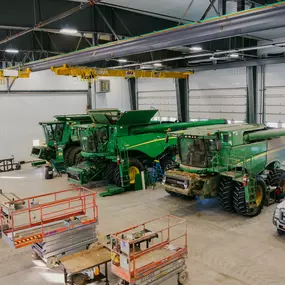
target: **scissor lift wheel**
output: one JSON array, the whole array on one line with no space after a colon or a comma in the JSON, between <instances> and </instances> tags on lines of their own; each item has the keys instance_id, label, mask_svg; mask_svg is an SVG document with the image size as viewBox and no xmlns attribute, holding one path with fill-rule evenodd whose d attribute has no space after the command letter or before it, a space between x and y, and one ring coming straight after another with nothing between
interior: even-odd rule
<instances>
[{"instance_id":1,"label":"scissor lift wheel","mask_svg":"<svg viewBox=\"0 0 285 285\"><path fill-rule=\"evenodd\" d=\"M33 251L32 253L32 257L35 261L36 260L40 259L40 257L37 253Z\"/></svg>"},{"instance_id":2,"label":"scissor lift wheel","mask_svg":"<svg viewBox=\"0 0 285 285\"><path fill-rule=\"evenodd\" d=\"M182 272L178 274L178 284L181 285L187 284L187 283L189 280L189 275L187 271L182 271Z\"/></svg>"},{"instance_id":3,"label":"scissor lift wheel","mask_svg":"<svg viewBox=\"0 0 285 285\"><path fill-rule=\"evenodd\" d=\"M50 269L52 269L56 266L57 262L57 257L53 256L54 257L50 257L47 259L46 266Z\"/></svg>"}]
</instances>

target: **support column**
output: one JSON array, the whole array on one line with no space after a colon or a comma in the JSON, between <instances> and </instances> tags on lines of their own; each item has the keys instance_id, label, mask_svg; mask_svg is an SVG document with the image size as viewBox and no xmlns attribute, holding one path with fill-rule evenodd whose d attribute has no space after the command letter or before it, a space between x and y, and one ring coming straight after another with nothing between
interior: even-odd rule
<instances>
[{"instance_id":1,"label":"support column","mask_svg":"<svg viewBox=\"0 0 285 285\"><path fill-rule=\"evenodd\" d=\"M257 123L263 124L264 122L265 124L265 68L267 68L263 65L259 66L257 66Z\"/></svg>"},{"instance_id":2,"label":"support column","mask_svg":"<svg viewBox=\"0 0 285 285\"><path fill-rule=\"evenodd\" d=\"M218 11L220 15L225 15L226 13L226 1L228 0L218 0Z\"/></svg>"},{"instance_id":3,"label":"support column","mask_svg":"<svg viewBox=\"0 0 285 285\"><path fill-rule=\"evenodd\" d=\"M177 104L178 120L182 122L188 122L189 120L189 99L188 82L188 78L186 79L175 79L176 95L177 100Z\"/></svg>"},{"instance_id":4,"label":"support column","mask_svg":"<svg viewBox=\"0 0 285 285\"><path fill-rule=\"evenodd\" d=\"M241 11L245 10L245 0L238 0L237 3L237 11Z\"/></svg>"},{"instance_id":5,"label":"support column","mask_svg":"<svg viewBox=\"0 0 285 285\"><path fill-rule=\"evenodd\" d=\"M87 107L85 108L89 109L92 109L92 82L88 82L87 98Z\"/></svg>"},{"instance_id":6,"label":"support column","mask_svg":"<svg viewBox=\"0 0 285 285\"><path fill-rule=\"evenodd\" d=\"M253 67L246 67L247 85L247 122L250 123L257 123L257 70L256 66L251 66Z\"/></svg>"},{"instance_id":7,"label":"support column","mask_svg":"<svg viewBox=\"0 0 285 285\"><path fill-rule=\"evenodd\" d=\"M128 80L128 84L129 92L130 102L131 110L138 110L138 104L136 88L137 81L136 83L136 78L129 78Z\"/></svg>"}]
</instances>

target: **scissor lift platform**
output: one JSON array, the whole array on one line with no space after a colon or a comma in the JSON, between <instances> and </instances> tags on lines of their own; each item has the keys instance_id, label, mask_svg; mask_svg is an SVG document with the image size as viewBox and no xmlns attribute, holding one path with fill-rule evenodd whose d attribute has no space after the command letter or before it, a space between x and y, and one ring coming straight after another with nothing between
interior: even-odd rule
<instances>
[{"instance_id":1,"label":"scissor lift platform","mask_svg":"<svg viewBox=\"0 0 285 285\"><path fill-rule=\"evenodd\" d=\"M186 270L187 242L187 232L186 221L170 215L150 221L111 235L111 249L112 263L111 267L113 273L122 279L123 284L134 285L150 285L166 284L167 280L176 280L176 284L187 284L188 278L188 274Z\"/></svg>"},{"instance_id":2,"label":"scissor lift platform","mask_svg":"<svg viewBox=\"0 0 285 285\"><path fill-rule=\"evenodd\" d=\"M14 200L1 206L1 217L2 237L12 248L19 248L31 245L34 252L43 259L60 256L62 254L72 253L85 248L97 240L96 231L96 225L98 221L98 211L96 203L96 193L88 189L80 187L70 189L21 199L21 207L18 207L19 201Z\"/></svg>"}]
</instances>

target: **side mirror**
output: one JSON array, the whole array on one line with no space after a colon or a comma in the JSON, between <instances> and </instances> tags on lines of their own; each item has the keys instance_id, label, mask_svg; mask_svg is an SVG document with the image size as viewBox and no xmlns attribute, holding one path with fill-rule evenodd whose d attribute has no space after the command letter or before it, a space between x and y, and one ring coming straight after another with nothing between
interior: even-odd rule
<instances>
[{"instance_id":1,"label":"side mirror","mask_svg":"<svg viewBox=\"0 0 285 285\"><path fill-rule=\"evenodd\" d=\"M169 141L169 136L167 135L166 134L165 143L168 143Z\"/></svg>"}]
</instances>

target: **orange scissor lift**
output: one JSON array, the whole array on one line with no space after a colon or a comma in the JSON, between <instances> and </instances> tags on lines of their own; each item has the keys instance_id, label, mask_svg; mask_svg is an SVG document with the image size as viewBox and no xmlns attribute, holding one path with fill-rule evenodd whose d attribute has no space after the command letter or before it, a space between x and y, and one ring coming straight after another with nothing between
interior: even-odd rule
<instances>
[{"instance_id":1,"label":"orange scissor lift","mask_svg":"<svg viewBox=\"0 0 285 285\"><path fill-rule=\"evenodd\" d=\"M186 270L187 244L187 228L186 221L171 215L168 215L163 217L147 222L111 235L111 253L112 263L111 267L114 274L121 278L123 284L136 285L136 284L145 285L172 284L170 285L178 284L182 285L188 283L188 274Z\"/></svg>"},{"instance_id":2,"label":"orange scissor lift","mask_svg":"<svg viewBox=\"0 0 285 285\"><path fill-rule=\"evenodd\" d=\"M55 265L58 256L79 251L86 248L91 244L97 240L96 231L96 225L98 222L98 210L96 202L96 192L91 191L83 187L79 187L70 189L11 201L1 205L1 221L2 237L8 244L14 248L19 248L31 245L35 255L45 259L51 265Z\"/></svg>"}]
</instances>

